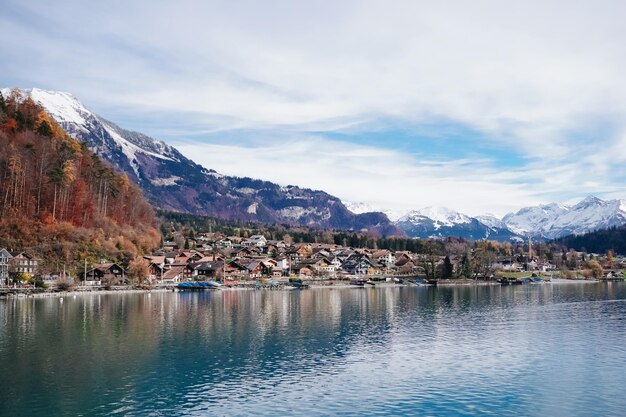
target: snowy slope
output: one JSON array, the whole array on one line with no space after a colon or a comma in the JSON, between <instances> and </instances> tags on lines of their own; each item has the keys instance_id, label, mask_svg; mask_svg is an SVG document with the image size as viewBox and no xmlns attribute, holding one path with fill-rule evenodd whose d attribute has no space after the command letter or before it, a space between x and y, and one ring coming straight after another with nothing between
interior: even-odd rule
<instances>
[{"instance_id":1,"label":"snowy slope","mask_svg":"<svg viewBox=\"0 0 626 417\"><path fill-rule=\"evenodd\" d=\"M484 223L477 219L444 207L428 207L410 212L396 221L396 225L406 232L408 236L421 238L434 237L447 237L451 236L464 238L472 240L493 239L491 240L505 241L514 240L519 238L516 234L500 224L498 219L493 218L489 218L489 224Z\"/></svg>"},{"instance_id":2,"label":"snowy slope","mask_svg":"<svg viewBox=\"0 0 626 417\"><path fill-rule=\"evenodd\" d=\"M503 217L503 223L512 230L520 234L538 234L542 231L549 229L551 224L561 216L569 211L569 207L554 203L542 205L531 207L525 207L514 213L509 213Z\"/></svg>"},{"instance_id":3,"label":"snowy slope","mask_svg":"<svg viewBox=\"0 0 626 417\"><path fill-rule=\"evenodd\" d=\"M120 170L125 171L130 168L137 182L145 181L156 182L166 180L157 176L153 178L148 177L144 178L140 172L140 160L143 156L170 161L180 161L181 155L172 147L160 141L156 141L138 133L127 131L88 110L77 98L67 92L50 91L35 88L19 90L22 97L29 97L44 108L71 136L87 143L91 149L104 159L110 162ZM1 89L3 96L8 96L12 90L6 89Z\"/></svg>"},{"instance_id":4,"label":"snowy slope","mask_svg":"<svg viewBox=\"0 0 626 417\"><path fill-rule=\"evenodd\" d=\"M554 203L540 206L522 208L518 212L507 214L502 220L510 229L522 234L529 234L550 239L572 234L581 234L592 231L626 224L626 203L622 200L613 200L605 201L593 196L589 196L577 204L570 207Z\"/></svg>"},{"instance_id":5,"label":"snowy slope","mask_svg":"<svg viewBox=\"0 0 626 417\"><path fill-rule=\"evenodd\" d=\"M393 222L399 220L406 213L402 211L388 209L366 203L362 202L353 202L342 200L343 203L352 213L359 214L375 212L382 212Z\"/></svg>"},{"instance_id":6,"label":"snowy slope","mask_svg":"<svg viewBox=\"0 0 626 417\"><path fill-rule=\"evenodd\" d=\"M395 227L383 213L352 213L335 197L323 192L292 186L283 187L270 182L246 178L226 176L205 168L186 158L173 147L141 133L126 130L90 111L73 95L61 92L33 89L19 90L21 98L29 97L39 104L73 137L84 142L102 159L137 183L148 198L158 207L170 210L241 220L293 224L349 230L365 230L387 236L403 235L402 231ZM3 96L9 96L11 90L1 89Z\"/></svg>"}]
</instances>

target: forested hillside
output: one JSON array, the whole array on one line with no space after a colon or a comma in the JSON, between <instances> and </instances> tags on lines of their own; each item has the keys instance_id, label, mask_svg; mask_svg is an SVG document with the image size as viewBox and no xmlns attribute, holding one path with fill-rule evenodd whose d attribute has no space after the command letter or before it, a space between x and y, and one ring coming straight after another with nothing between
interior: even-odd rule
<instances>
[{"instance_id":1,"label":"forested hillside","mask_svg":"<svg viewBox=\"0 0 626 417\"><path fill-rule=\"evenodd\" d=\"M626 255L626 227L613 227L608 229L596 231L581 235L571 235L555 240L555 242L569 248L579 251L584 251L594 253L605 253L610 250L617 254Z\"/></svg>"},{"instance_id":2,"label":"forested hillside","mask_svg":"<svg viewBox=\"0 0 626 417\"><path fill-rule=\"evenodd\" d=\"M71 266L86 258L97 260L102 257L117 259L134 256L158 245L160 236L156 228L153 210L140 191L126 176L117 174L84 145L73 139L32 100L0 96L0 245L13 250L24 250L52 260L46 267L54 270L61 262Z\"/></svg>"}]
</instances>

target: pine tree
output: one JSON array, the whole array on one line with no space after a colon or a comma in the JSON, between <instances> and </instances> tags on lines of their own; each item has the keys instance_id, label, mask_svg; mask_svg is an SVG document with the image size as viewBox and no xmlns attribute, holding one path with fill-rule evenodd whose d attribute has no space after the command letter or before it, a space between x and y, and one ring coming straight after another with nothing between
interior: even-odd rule
<instances>
[{"instance_id":1,"label":"pine tree","mask_svg":"<svg viewBox=\"0 0 626 417\"><path fill-rule=\"evenodd\" d=\"M448 255L446 255L443 262L442 271L441 275L442 279L451 279L453 275L453 266Z\"/></svg>"}]
</instances>

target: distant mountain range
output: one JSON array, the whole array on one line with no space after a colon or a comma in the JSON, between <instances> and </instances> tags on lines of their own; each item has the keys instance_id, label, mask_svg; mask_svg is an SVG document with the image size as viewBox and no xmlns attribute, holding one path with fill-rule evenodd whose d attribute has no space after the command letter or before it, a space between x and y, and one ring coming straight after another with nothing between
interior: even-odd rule
<instances>
[{"instance_id":1,"label":"distant mountain range","mask_svg":"<svg viewBox=\"0 0 626 417\"><path fill-rule=\"evenodd\" d=\"M160 208L187 213L242 220L372 232L379 235L423 238L455 236L473 240L488 239L503 241L518 241L530 235L541 239L552 239L573 234L578 235L593 231L626 224L626 202L619 200L604 201L591 195L572 207L555 203L523 208L500 219L490 215L471 217L447 208L428 207L406 213L376 208L363 203L350 203L323 192L290 185L284 186L262 180L222 175L213 170L200 166L184 156L175 148L141 133L126 130L90 111L71 94L37 89L19 90L22 97L29 97L44 107L71 136L84 142L104 160L138 184L151 202ZM12 90L2 89L2 94L7 97Z\"/></svg>"},{"instance_id":2,"label":"distant mountain range","mask_svg":"<svg viewBox=\"0 0 626 417\"><path fill-rule=\"evenodd\" d=\"M530 235L536 239L553 239L570 235L577 235L626 224L626 202L622 200L613 200L605 201L590 195L576 205L568 206L556 203L522 208L516 212L507 214L501 219L491 215L473 217L442 207L428 207L410 212L404 215L392 217L396 225L406 232L408 236L421 238L455 236L473 240L482 239L489 239L501 241L518 241ZM348 207L363 211L368 206L361 204L347 203Z\"/></svg>"},{"instance_id":3,"label":"distant mountain range","mask_svg":"<svg viewBox=\"0 0 626 417\"><path fill-rule=\"evenodd\" d=\"M68 93L36 89L18 90L22 97L28 97L43 106L54 119L73 137L86 143L97 155L138 184L148 199L157 207L170 210L217 217L267 223L278 223L347 230L365 231L388 236L404 236L404 232L399 229L382 213L366 213L356 214L348 210L340 199L321 191L312 190L291 185L283 186L262 180L221 175L213 170L204 168L184 156L175 148L141 133L126 130L87 109L78 99ZM2 95L9 96L11 89L1 89Z\"/></svg>"}]
</instances>

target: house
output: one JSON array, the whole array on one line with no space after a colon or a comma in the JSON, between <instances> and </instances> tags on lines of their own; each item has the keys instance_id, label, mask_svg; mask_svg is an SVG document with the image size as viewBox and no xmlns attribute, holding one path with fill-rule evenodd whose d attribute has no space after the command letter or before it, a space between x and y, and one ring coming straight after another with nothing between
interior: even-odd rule
<instances>
[{"instance_id":1,"label":"house","mask_svg":"<svg viewBox=\"0 0 626 417\"><path fill-rule=\"evenodd\" d=\"M296 270L299 271L304 267L308 267L314 275L334 275L336 271L336 267L329 259L322 257L318 258L312 258L301 261L297 266Z\"/></svg>"},{"instance_id":2,"label":"house","mask_svg":"<svg viewBox=\"0 0 626 417\"><path fill-rule=\"evenodd\" d=\"M9 262L9 272L19 273L23 273L28 274L32 276L36 273L39 261L33 256L25 252L21 252L13 255L13 258Z\"/></svg>"},{"instance_id":3,"label":"house","mask_svg":"<svg viewBox=\"0 0 626 417\"><path fill-rule=\"evenodd\" d=\"M9 266L10 262L13 257L6 249L2 248L0 250L0 286L8 285L9 273Z\"/></svg>"},{"instance_id":4,"label":"house","mask_svg":"<svg viewBox=\"0 0 626 417\"><path fill-rule=\"evenodd\" d=\"M211 262L206 262L198 264L194 267L192 275L198 278L214 278L223 277L224 273L225 265L223 261L213 261Z\"/></svg>"},{"instance_id":5,"label":"house","mask_svg":"<svg viewBox=\"0 0 626 417\"><path fill-rule=\"evenodd\" d=\"M215 246L218 248L223 249L232 248L233 246L233 241L229 238L223 238L225 239L221 239L215 242Z\"/></svg>"},{"instance_id":6,"label":"house","mask_svg":"<svg viewBox=\"0 0 626 417\"><path fill-rule=\"evenodd\" d=\"M149 273L148 280L152 281L160 279L163 275L165 270L166 261L165 260L165 256L144 256L143 258L149 262Z\"/></svg>"},{"instance_id":7,"label":"house","mask_svg":"<svg viewBox=\"0 0 626 417\"><path fill-rule=\"evenodd\" d=\"M244 246L249 247L253 246L261 248L265 247L267 244L267 239L262 235L255 235L251 236L242 242L243 247Z\"/></svg>"},{"instance_id":8,"label":"house","mask_svg":"<svg viewBox=\"0 0 626 417\"><path fill-rule=\"evenodd\" d=\"M401 274L412 274L416 272L416 265L414 261L408 256L400 256L397 260L393 266L395 270Z\"/></svg>"},{"instance_id":9,"label":"house","mask_svg":"<svg viewBox=\"0 0 626 417\"><path fill-rule=\"evenodd\" d=\"M355 254L350 257L342 264L341 268L345 271L352 275L370 275L378 273L379 269L378 265L374 264L367 255L361 254Z\"/></svg>"},{"instance_id":10,"label":"house","mask_svg":"<svg viewBox=\"0 0 626 417\"><path fill-rule=\"evenodd\" d=\"M94 264L91 270L88 271L86 279L83 277L85 281L97 282L116 283L124 280L125 275L125 271L122 267L115 263L104 263L100 264Z\"/></svg>"},{"instance_id":11,"label":"house","mask_svg":"<svg viewBox=\"0 0 626 417\"><path fill-rule=\"evenodd\" d=\"M285 255L291 260L297 263L304 259L308 258L312 252L311 245L303 245L293 247L286 251Z\"/></svg>"},{"instance_id":12,"label":"house","mask_svg":"<svg viewBox=\"0 0 626 417\"><path fill-rule=\"evenodd\" d=\"M311 266L307 264L299 264L292 267L292 272L299 276L308 277L312 276L314 272Z\"/></svg>"},{"instance_id":13,"label":"house","mask_svg":"<svg viewBox=\"0 0 626 417\"><path fill-rule=\"evenodd\" d=\"M391 251L387 250L380 250L373 252L372 257L373 260L381 265L386 268L393 266L397 260L395 255Z\"/></svg>"},{"instance_id":14,"label":"house","mask_svg":"<svg viewBox=\"0 0 626 417\"><path fill-rule=\"evenodd\" d=\"M184 271L185 267L181 266L176 266L167 270L160 278L160 282L166 284L178 283L184 280Z\"/></svg>"}]
</instances>

